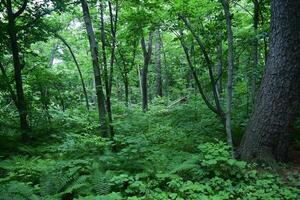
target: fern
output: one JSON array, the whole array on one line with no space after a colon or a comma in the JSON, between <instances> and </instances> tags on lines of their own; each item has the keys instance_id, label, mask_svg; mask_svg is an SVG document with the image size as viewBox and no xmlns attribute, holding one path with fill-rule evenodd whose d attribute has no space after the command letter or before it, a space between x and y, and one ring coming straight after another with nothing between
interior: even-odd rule
<instances>
[{"instance_id":1,"label":"fern","mask_svg":"<svg viewBox=\"0 0 300 200\"><path fill-rule=\"evenodd\" d=\"M37 195L35 195L32 188L26 184L22 182L14 181L12 181L8 183L1 186L0 187L0 200L37 200L39 199Z\"/></svg>"},{"instance_id":2,"label":"fern","mask_svg":"<svg viewBox=\"0 0 300 200\"><path fill-rule=\"evenodd\" d=\"M102 173L98 170L96 170L91 176L91 182L93 189L97 195L104 195L110 193L111 188L110 184L110 180L106 175Z\"/></svg>"}]
</instances>

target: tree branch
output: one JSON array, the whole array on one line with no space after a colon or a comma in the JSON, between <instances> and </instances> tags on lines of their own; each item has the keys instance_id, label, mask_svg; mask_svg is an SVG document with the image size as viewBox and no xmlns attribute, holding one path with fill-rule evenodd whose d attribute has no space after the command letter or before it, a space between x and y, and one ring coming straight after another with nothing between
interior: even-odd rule
<instances>
[{"instance_id":1,"label":"tree branch","mask_svg":"<svg viewBox=\"0 0 300 200\"><path fill-rule=\"evenodd\" d=\"M15 13L13 15L14 18L16 18L22 14L26 8L27 6L28 0L24 0L22 5L20 9Z\"/></svg>"}]
</instances>

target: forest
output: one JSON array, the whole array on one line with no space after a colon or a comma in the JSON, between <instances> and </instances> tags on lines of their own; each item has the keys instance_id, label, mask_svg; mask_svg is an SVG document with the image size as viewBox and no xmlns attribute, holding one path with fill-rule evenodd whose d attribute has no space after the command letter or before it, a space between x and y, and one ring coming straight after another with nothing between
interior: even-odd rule
<instances>
[{"instance_id":1,"label":"forest","mask_svg":"<svg viewBox=\"0 0 300 200\"><path fill-rule=\"evenodd\" d=\"M0 0L0 200L300 200L300 0Z\"/></svg>"}]
</instances>

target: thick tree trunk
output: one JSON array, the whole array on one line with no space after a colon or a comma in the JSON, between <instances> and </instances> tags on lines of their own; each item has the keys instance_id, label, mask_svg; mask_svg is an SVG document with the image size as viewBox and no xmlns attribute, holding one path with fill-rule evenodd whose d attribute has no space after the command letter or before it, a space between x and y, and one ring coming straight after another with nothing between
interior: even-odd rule
<instances>
[{"instance_id":1,"label":"thick tree trunk","mask_svg":"<svg viewBox=\"0 0 300 200\"><path fill-rule=\"evenodd\" d=\"M148 67L150 63L152 51L152 32L149 33L148 48L146 47L146 43L143 35L142 37L141 44L143 52L144 61L144 65L140 73L141 78L140 79L141 84L142 102L142 109L144 112L147 111L148 107L148 88L147 81L148 71Z\"/></svg>"},{"instance_id":2,"label":"thick tree trunk","mask_svg":"<svg viewBox=\"0 0 300 200\"><path fill-rule=\"evenodd\" d=\"M230 147L231 147L231 151L232 157L234 157L233 144L232 138L231 123L232 102L233 88L233 75L234 59L233 38L232 25L229 4L228 0L222 0L222 3L225 14L226 22L227 37L228 43L228 59L227 80L227 84L226 105L226 115L225 113L226 121L226 126L227 142Z\"/></svg>"},{"instance_id":3,"label":"thick tree trunk","mask_svg":"<svg viewBox=\"0 0 300 200\"><path fill-rule=\"evenodd\" d=\"M269 51L269 55L261 85L256 101L253 113L251 117L241 145L241 159L249 161L260 161L270 163L275 160L280 161L287 161L288 144L289 138L287 133L289 128L295 117L299 105L300 95L300 25L299 21L300 17L300 0L294 0L284 1L280 0L271 0L271 31Z\"/></svg>"},{"instance_id":4,"label":"thick tree trunk","mask_svg":"<svg viewBox=\"0 0 300 200\"><path fill-rule=\"evenodd\" d=\"M107 129L106 116L105 101L105 97L103 91L102 81L101 77L101 73L99 65L98 49L92 24L89 11L88 5L86 1L87 0L81 0L81 3L83 12L83 16L89 41L92 60L95 80L96 91L98 108L101 132L103 137L107 137Z\"/></svg>"},{"instance_id":5,"label":"thick tree trunk","mask_svg":"<svg viewBox=\"0 0 300 200\"><path fill-rule=\"evenodd\" d=\"M161 48L160 33L159 28L156 32L156 43L155 47L156 59L156 95L160 97L162 97L163 96L162 85L161 65Z\"/></svg>"},{"instance_id":6,"label":"thick tree trunk","mask_svg":"<svg viewBox=\"0 0 300 200\"><path fill-rule=\"evenodd\" d=\"M76 66L81 82L82 87L83 91L83 94L85 98L86 106L87 110L89 110L89 104L87 92L85 84L81 70L78 62L72 49L65 39L59 35L57 34L56 33L56 37L60 39L68 49Z\"/></svg>"},{"instance_id":7,"label":"thick tree trunk","mask_svg":"<svg viewBox=\"0 0 300 200\"><path fill-rule=\"evenodd\" d=\"M14 73L14 77L16 85L16 89L18 106L18 110L20 121L20 127L22 131L23 138L26 139L26 132L29 128L29 125L27 119L28 112L24 94L22 76L22 72L21 74L22 67L20 61L19 53L19 49L17 39L17 35L16 31L15 22L16 17L21 13L19 11L15 14L13 13L11 0L7 0L7 4L6 2L7 7L8 25L8 32L10 40L12 54L13 56ZM26 3L25 6L26 8Z\"/></svg>"}]
</instances>

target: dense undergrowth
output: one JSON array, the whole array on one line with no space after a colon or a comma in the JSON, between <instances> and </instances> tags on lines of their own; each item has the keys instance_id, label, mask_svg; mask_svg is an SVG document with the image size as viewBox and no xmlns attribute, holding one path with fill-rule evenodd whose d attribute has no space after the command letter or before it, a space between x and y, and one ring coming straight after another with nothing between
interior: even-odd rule
<instances>
[{"instance_id":1,"label":"dense undergrowth","mask_svg":"<svg viewBox=\"0 0 300 200\"><path fill-rule=\"evenodd\" d=\"M35 122L39 128L32 131L30 143L26 144L19 142L18 133L14 128L14 123L7 124L8 119L2 120L6 122L1 128L0 199L5 200L12 199L17 200L54 199L107 200L161 200L250 199L300 199L299 174L293 173L283 176L265 167L260 167L230 158L219 121L210 112L204 112L201 104L194 102L176 105L167 109L163 101L156 101L148 113L142 113L138 107L132 106L128 108L116 103L114 109L114 126L116 134L114 142L99 137L97 131L96 113L89 113L84 110L74 109L62 112L52 108L51 112L52 118L50 123L41 122L42 116L37 116Z\"/></svg>"}]
</instances>

